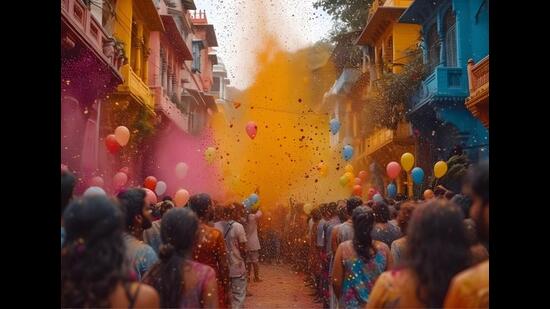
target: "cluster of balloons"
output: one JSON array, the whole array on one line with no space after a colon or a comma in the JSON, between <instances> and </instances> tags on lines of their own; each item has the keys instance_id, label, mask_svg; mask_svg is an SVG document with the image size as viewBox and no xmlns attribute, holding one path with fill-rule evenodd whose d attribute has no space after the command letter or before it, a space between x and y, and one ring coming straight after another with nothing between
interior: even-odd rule
<instances>
[{"instance_id":1,"label":"cluster of balloons","mask_svg":"<svg viewBox=\"0 0 550 309\"><path fill-rule=\"evenodd\" d=\"M255 193L253 193L243 201L243 204L247 210L251 210L252 208L260 206L259 205L259 196Z\"/></svg>"},{"instance_id":2,"label":"cluster of balloons","mask_svg":"<svg viewBox=\"0 0 550 309\"><path fill-rule=\"evenodd\" d=\"M121 148L128 144L130 137L130 132L128 128L124 126L120 126L115 129L114 134L111 134L106 137L105 142L107 150L112 154L116 154Z\"/></svg>"},{"instance_id":3,"label":"cluster of balloons","mask_svg":"<svg viewBox=\"0 0 550 309\"><path fill-rule=\"evenodd\" d=\"M362 189L362 185L367 179L367 175L366 171L362 170L355 177L353 167L351 164L347 164L344 169L345 173L341 176L339 181L341 186L345 187L346 186L350 186L352 189L352 194L356 196L362 196L363 192Z\"/></svg>"}]
</instances>

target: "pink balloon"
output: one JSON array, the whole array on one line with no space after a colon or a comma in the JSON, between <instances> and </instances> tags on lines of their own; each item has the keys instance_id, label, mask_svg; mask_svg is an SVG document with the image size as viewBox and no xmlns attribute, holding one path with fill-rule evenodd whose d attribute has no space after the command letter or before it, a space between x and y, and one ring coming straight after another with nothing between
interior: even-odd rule
<instances>
[{"instance_id":1,"label":"pink balloon","mask_svg":"<svg viewBox=\"0 0 550 309\"><path fill-rule=\"evenodd\" d=\"M61 171L69 172L68 166L64 164L61 164Z\"/></svg>"},{"instance_id":2,"label":"pink balloon","mask_svg":"<svg viewBox=\"0 0 550 309\"><path fill-rule=\"evenodd\" d=\"M359 177L363 182L366 181L367 177L367 172L363 170L361 170L358 174Z\"/></svg>"},{"instance_id":3,"label":"pink balloon","mask_svg":"<svg viewBox=\"0 0 550 309\"><path fill-rule=\"evenodd\" d=\"M246 131L250 138L253 139L254 139L257 133L257 128L258 130L256 123L252 121L249 121L246 126Z\"/></svg>"},{"instance_id":4,"label":"pink balloon","mask_svg":"<svg viewBox=\"0 0 550 309\"><path fill-rule=\"evenodd\" d=\"M127 167L123 167L118 171L125 173L125 174L129 174L129 168Z\"/></svg>"},{"instance_id":5,"label":"pink balloon","mask_svg":"<svg viewBox=\"0 0 550 309\"><path fill-rule=\"evenodd\" d=\"M175 203L177 207L182 207L186 204L189 199L189 193L188 191L184 189L181 189L177 191L174 198Z\"/></svg>"},{"instance_id":6,"label":"pink balloon","mask_svg":"<svg viewBox=\"0 0 550 309\"><path fill-rule=\"evenodd\" d=\"M354 185L361 185L362 180L360 179L362 178L356 177L354 180Z\"/></svg>"},{"instance_id":7,"label":"pink balloon","mask_svg":"<svg viewBox=\"0 0 550 309\"><path fill-rule=\"evenodd\" d=\"M101 187L101 189L104 185L104 181L103 178L99 176L96 176L92 178L90 182L90 186Z\"/></svg>"},{"instance_id":8,"label":"pink balloon","mask_svg":"<svg viewBox=\"0 0 550 309\"><path fill-rule=\"evenodd\" d=\"M388 164L386 168L387 174L390 179L394 179L398 177L398 176L401 171L401 167L398 162L393 161L389 163Z\"/></svg>"},{"instance_id":9,"label":"pink balloon","mask_svg":"<svg viewBox=\"0 0 550 309\"><path fill-rule=\"evenodd\" d=\"M128 177L126 173L122 172L118 172L118 173L114 175L113 180L113 186L118 189L119 188L123 187L127 183L128 179Z\"/></svg>"},{"instance_id":10,"label":"pink balloon","mask_svg":"<svg viewBox=\"0 0 550 309\"><path fill-rule=\"evenodd\" d=\"M157 202L157 197L155 193L151 190L147 188L144 188L142 189L146 191L146 195L145 199L148 204L156 204Z\"/></svg>"}]
</instances>

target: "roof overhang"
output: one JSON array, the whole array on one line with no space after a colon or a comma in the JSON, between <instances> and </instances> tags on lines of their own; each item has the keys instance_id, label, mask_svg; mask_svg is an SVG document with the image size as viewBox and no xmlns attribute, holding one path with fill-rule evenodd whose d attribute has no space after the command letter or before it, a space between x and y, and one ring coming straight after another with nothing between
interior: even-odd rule
<instances>
[{"instance_id":1,"label":"roof overhang","mask_svg":"<svg viewBox=\"0 0 550 309\"><path fill-rule=\"evenodd\" d=\"M192 54L182 36L179 31L174 19L171 15L161 15L162 20L165 27L165 34L169 37L171 42L177 51L182 55L184 60L193 60Z\"/></svg>"},{"instance_id":2,"label":"roof overhang","mask_svg":"<svg viewBox=\"0 0 550 309\"><path fill-rule=\"evenodd\" d=\"M405 10L405 8L395 7L379 7L376 11L363 30L361 34L354 44L359 45L374 45L375 43L385 31L387 27L398 20Z\"/></svg>"}]
</instances>

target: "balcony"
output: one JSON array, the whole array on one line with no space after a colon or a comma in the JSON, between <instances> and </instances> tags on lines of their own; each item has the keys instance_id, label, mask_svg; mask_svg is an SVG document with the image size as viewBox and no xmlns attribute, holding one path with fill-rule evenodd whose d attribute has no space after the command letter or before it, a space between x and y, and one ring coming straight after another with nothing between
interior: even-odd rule
<instances>
[{"instance_id":1,"label":"balcony","mask_svg":"<svg viewBox=\"0 0 550 309\"><path fill-rule=\"evenodd\" d=\"M185 132L189 132L189 115L180 109L180 107L167 96L163 94L166 90L159 86L157 87L150 87L153 93L155 98L155 106L157 111L161 111L163 113L178 127Z\"/></svg>"},{"instance_id":2,"label":"balcony","mask_svg":"<svg viewBox=\"0 0 550 309\"><path fill-rule=\"evenodd\" d=\"M438 66L431 75L428 76L422 83L420 90L412 97L412 110L413 112L419 109L431 101L455 101L462 100L468 96L468 86L467 75L464 69L453 67L446 67Z\"/></svg>"},{"instance_id":3,"label":"balcony","mask_svg":"<svg viewBox=\"0 0 550 309\"><path fill-rule=\"evenodd\" d=\"M489 129L489 56L486 56L484 59L480 60L476 65L471 58L468 62L468 75L470 96L466 100L465 104L469 111L482 122L485 127Z\"/></svg>"},{"instance_id":4,"label":"balcony","mask_svg":"<svg viewBox=\"0 0 550 309\"><path fill-rule=\"evenodd\" d=\"M365 146L365 155L369 156L373 154L386 146L391 144L400 145L412 145L414 142L413 138L411 125L408 123L400 123L396 130L388 129L381 129L372 134L366 139Z\"/></svg>"},{"instance_id":5,"label":"balcony","mask_svg":"<svg viewBox=\"0 0 550 309\"><path fill-rule=\"evenodd\" d=\"M142 104L151 111L154 111L154 102L149 87L143 82L139 76L135 74L130 65L126 64L121 68L121 72L124 79L124 83L118 87L118 91L123 92L130 94L134 99Z\"/></svg>"},{"instance_id":6,"label":"balcony","mask_svg":"<svg viewBox=\"0 0 550 309\"><path fill-rule=\"evenodd\" d=\"M124 54L122 50L115 45L115 41L110 35L106 33L100 22L93 17L89 8L82 0L61 0L61 12L62 20L72 31L77 38L73 38L68 35L64 40L78 39L87 47L96 54L97 57L110 66L114 74L121 79L121 77L118 71L123 64L124 60Z\"/></svg>"}]
</instances>

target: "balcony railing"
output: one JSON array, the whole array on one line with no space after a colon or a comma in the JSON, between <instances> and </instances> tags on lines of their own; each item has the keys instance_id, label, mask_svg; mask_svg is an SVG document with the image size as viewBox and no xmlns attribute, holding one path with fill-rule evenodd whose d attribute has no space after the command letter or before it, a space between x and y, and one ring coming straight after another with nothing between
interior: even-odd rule
<instances>
[{"instance_id":1,"label":"balcony railing","mask_svg":"<svg viewBox=\"0 0 550 309\"><path fill-rule=\"evenodd\" d=\"M66 20L87 42L91 47L95 49L97 54L104 58L105 61L115 69L118 71L124 62L124 56L117 47L114 40L110 35L106 33L100 22L93 17L90 8L81 0L61 0L61 8L62 18Z\"/></svg>"},{"instance_id":2,"label":"balcony railing","mask_svg":"<svg viewBox=\"0 0 550 309\"><path fill-rule=\"evenodd\" d=\"M389 144L394 142L397 143L403 143L412 142L412 129L410 123L400 123L396 130L388 129L381 129L372 134L366 139L365 148L365 154L369 155Z\"/></svg>"},{"instance_id":3,"label":"balcony railing","mask_svg":"<svg viewBox=\"0 0 550 309\"><path fill-rule=\"evenodd\" d=\"M153 101L150 89L132 69L129 64L122 66L121 72L124 79L124 83L118 87L120 90L129 92L148 108L151 110L154 110L154 101Z\"/></svg>"},{"instance_id":4,"label":"balcony railing","mask_svg":"<svg viewBox=\"0 0 550 309\"><path fill-rule=\"evenodd\" d=\"M489 87L489 55L475 64L471 58L468 62L468 68L469 88L471 96L475 95L479 90L483 91L484 89Z\"/></svg>"},{"instance_id":5,"label":"balcony railing","mask_svg":"<svg viewBox=\"0 0 550 309\"><path fill-rule=\"evenodd\" d=\"M479 118L485 127L489 128L489 74L489 55L475 64L471 58L468 62L468 72L470 96L466 100L465 105L475 117Z\"/></svg>"},{"instance_id":6,"label":"balcony railing","mask_svg":"<svg viewBox=\"0 0 550 309\"><path fill-rule=\"evenodd\" d=\"M422 83L419 91L412 97L412 105L413 109L416 109L428 102L431 99L435 97L444 98L460 98L465 99L468 95L468 87L467 74L465 69L453 67L446 67L438 66Z\"/></svg>"}]
</instances>

